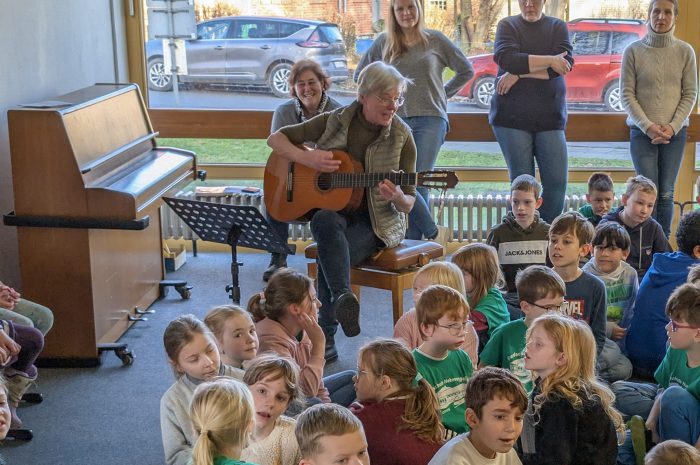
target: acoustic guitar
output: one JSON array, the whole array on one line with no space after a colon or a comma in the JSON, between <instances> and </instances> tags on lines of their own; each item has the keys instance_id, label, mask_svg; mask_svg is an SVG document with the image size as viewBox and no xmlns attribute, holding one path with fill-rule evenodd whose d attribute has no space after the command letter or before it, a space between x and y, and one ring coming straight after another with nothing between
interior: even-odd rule
<instances>
[{"instance_id":1,"label":"acoustic guitar","mask_svg":"<svg viewBox=\"0 0 700 465\"><path fill-rule=\"evenodd\" d=\"M365 173L361 164L344 151L332 150L333 158L341 161L340 169L331 173L319 172L300 163L293 162L273 152L268 159L264 174L264 197L267 210L271 217L281 222L308 221L316 210L321 209L352 211L360 206L366 188L378 185L382 180L387 179L399 186L413 185L439 189L452 188L457 184L458 180L454 172L442 170L413 173L394 172L384 173Z\"/></svg>"}]
</instances>

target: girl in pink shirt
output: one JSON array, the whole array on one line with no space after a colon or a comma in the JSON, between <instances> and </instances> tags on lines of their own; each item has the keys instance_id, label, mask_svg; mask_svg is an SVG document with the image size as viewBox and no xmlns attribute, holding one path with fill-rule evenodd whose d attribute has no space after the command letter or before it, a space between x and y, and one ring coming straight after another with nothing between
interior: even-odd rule
<instances>
[{"instance_id":1,"label":"girl in pink shirt","mask_svg":"<svg viewBox=\"0 0 700 465\"><path fill-rule=\"evenodd\" d=\"M318 322L318 310L320 306L312 280L305 275L290 268L281 268L271 277L265 290L251 298L248 303L248 309L254 317L259 343L259 352L271 351L294 360L300 368L300 385L304 396L319 399L323 402L333 402L347 407L354 400L355 395L352 378L356 372L349 370L323 377L324 364L325 336Z\"/></svg>"}]
</instances>

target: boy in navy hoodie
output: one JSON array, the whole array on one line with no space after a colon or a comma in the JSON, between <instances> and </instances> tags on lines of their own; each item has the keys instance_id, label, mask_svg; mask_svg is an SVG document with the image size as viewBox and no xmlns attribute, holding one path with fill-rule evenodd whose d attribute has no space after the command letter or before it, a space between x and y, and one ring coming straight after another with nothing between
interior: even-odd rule
<instances>
[{"instance_id":1,"label":"boy in navy hoodie","mask_svg":"<svg viewBox=\"0 0 700 465\"><path fill-rule=\"evenodd\" d=\"M621 199L622 206L604 216L600 224L610 221L614 221L624 225L630 236L631 242L630 252L626 260L636 270L641 281L650 266L655 253L673 251L664 233L661 226L652 216L658 193L655 184L649 179L641 175L637 175L628 179L626 185L626 190Z\"/></svg>"},{"instance_id":2,"label":"boy in navy hoodie","mask_svg":"<svg viewBox=\"0 0 700 465\"><path fill-rule=\"evenodd\" d=\"M665 328L669 321L664 311L668 299L675 288L686 282L691 266L700 263L700 210L694 210L681 217L676 233L677 252L656 254L651 267L641 282L635 303L632 318L625 339L625 349L637 375L650 378L658 367L666 352L666 342L667 338Z\"/></svg>"}]
</instances>

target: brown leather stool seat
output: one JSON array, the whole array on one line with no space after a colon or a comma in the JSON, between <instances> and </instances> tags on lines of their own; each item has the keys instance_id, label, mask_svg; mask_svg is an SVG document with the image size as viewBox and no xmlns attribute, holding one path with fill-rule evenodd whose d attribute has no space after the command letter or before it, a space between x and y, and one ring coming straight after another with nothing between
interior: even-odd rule
<instances>
[{"instance_id":1,"label":"brown leather stool seat","mask_svg":"<svg viewBox=\"0 0 700 465\"><path fill-rule=\"evenodd\" d=\"M352 289L356 296L360 299L360 286L364 286L388 290L392 292L393 315L394 325L403 313L403 296L404 290L412 288L413 281L417 268L427 264L430 260L442 257L444 253L443 247L436 242L404 239L398 246L390 249L383 249L358 266L351 268L350 280ZM307 264L308 276L315 280L317 273L317 244L313 243L305 248L305 258L312 260Z\"/></svg>"}]
</instances>

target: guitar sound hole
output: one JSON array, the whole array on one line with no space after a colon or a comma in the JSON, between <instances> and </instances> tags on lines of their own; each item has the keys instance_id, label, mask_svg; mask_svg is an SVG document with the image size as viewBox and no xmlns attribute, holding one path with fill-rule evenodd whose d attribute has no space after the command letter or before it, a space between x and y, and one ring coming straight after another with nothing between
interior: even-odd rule
<instances>
[{"instance_id":1,"label":"guitar sound hole","mask_svg":"<svg viewBox=\"0 0 700 465\"><path fill-rule=\"evenodd\" d=\"M332 180L331 173L322 173L318 176L317 180L317 184L318 188L322 191L326 191L331 189L332 185Z\"/></svg>"}]
</instances>

